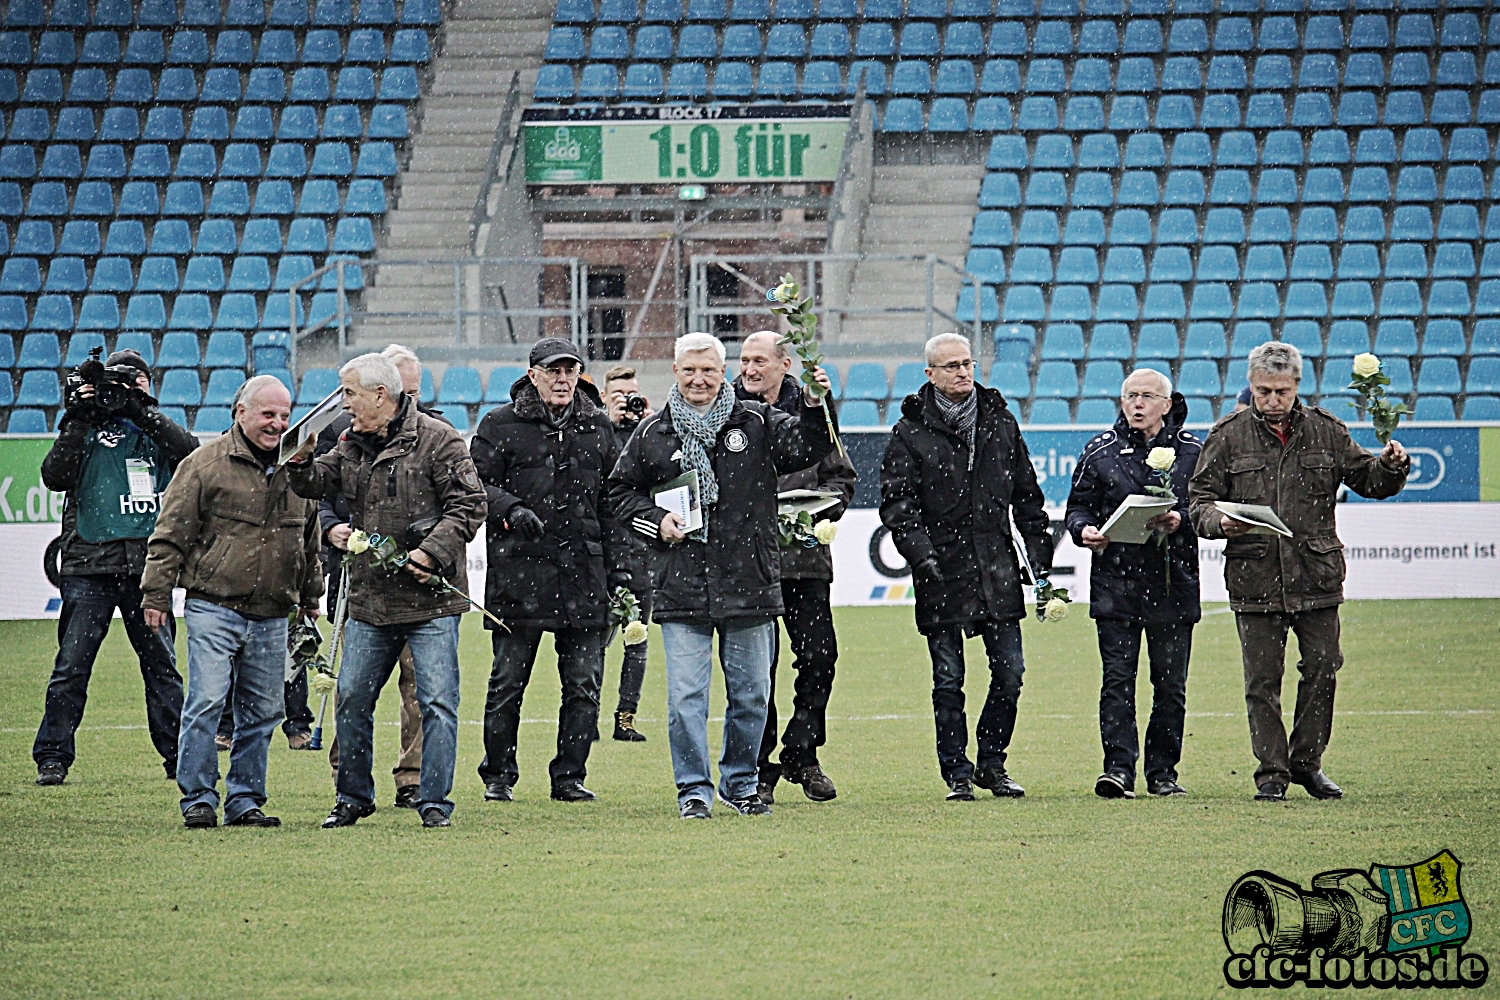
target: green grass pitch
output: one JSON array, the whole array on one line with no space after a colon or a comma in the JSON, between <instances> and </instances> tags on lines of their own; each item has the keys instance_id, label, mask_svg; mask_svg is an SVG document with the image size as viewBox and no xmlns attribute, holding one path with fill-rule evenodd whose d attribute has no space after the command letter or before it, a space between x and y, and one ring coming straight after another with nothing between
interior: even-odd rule
<instances>
[{"instance_id":1,"label":"green grass pitch","mask_svg":"<svg viewBox=\"0 0 1500 1000\"><path fill-rule=\"evenodd\" d=\"M1188 798L1104 802L1091 793L1100 764L1096 635L1082 607L1060 624L1025 623L1027 669L1010 769L1029 792L1025 800L945 803L934 756L928 660L908 607L837 610L841 654L823 763L840 788L837 802L816 805L782 784L772 818L739 817L722 808L705 824L677 820L667 747L662 665L655 638L641 714L647 744L597 743L588 782L601 798L584 806L550 802L545 769L555 736L557 681L546 642L523 711L518 801L486 805L476 773L489 645L475 614L464 618L461 728L453 828L423 831L413 812L389 808L397 732L394 679L380 703L377 752L380 811L351 830L318 829L334 799L323 754L289 752L278 730L271 753L268 812L283 817L282 829L187 831L146 736L140 677L120 627L113 629L96 667L76 765L63 788L35 788L30 750L56 641L52 622L0 624L0 901L0 997L148 997L905 998L1225 996L1220 916L1225 890L1242 872L1261 867L1303 884L1323 869L1417 862L1446 847L1460 859L1475 931L1468 947L1500 962L1500 601L1360 602L1344 607L1344 665L1327 770L1348 792L1343 802L1314 802L1295 787L1287 804L1254 803L1234 616L1214 608L1195 633L1182 778ZM971 727L986 680L978 641L969 642ZM614 705L620 649L609 652L602 725ZM783 713L789 704L790 671L783 665ZM1150 694L1141 681L1142 731Z\"/></svg>"}]
</instances>

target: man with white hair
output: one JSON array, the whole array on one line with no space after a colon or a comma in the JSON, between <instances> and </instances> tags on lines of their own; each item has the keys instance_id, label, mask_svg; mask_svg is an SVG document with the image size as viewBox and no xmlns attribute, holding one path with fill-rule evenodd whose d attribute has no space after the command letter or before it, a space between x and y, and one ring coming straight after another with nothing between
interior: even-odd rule
<instances>
[{"instance_id":1,"label":"man with white hair","mask_svg":"<svg viewBox=\"0 0 1500 1000\"><path fill-rule=\"evenodd\" d=\"M345 364L339 374L351 426L333 450L315 459L300 458L289 464L292 488L310 500L341 494L347 499L353 528L391 538L410 558L402 570L391 572L368 556L355 558L347 567L350 576L344 658L339 678L336 716L341 745L335 805L323 828L347 827L376 811L372 773L373 716L378 696L405 645L412 649L417 696L423 719L423 755L416 807L425 827L448 827L453 804L448 798L455 768L459 693L458 618L468 608L466 547L486 517L485 493L462 440L452 427L421 412L405 390L398 367L386 356L367 353ZM460 594L434 585L445 580Z\"/></svg>"},{"instance_id":2,"label":"man with white hair","mask_svg":"<svg viewBox=\"0 0 1500 1000\"><path fill-rule=\"evenodd\" d=\"M281 435L287 430L291 396L279 379L263 374L245 382L235 398L231 431L188 455L166 491L159 520L148 544L142 603L146 624L155 630L170 625L173 587L185 587L189 682L182 715L177 770L185 826L204 829L217 824L219 766L214 739L226 700L233 688L234 732L223 810L225 825L275 827L280 821L263 813L270 735L283 715L283 683L289 612L315 618L323 586L318 559L319 535L314 504L290 491L287 470L277 464Z\"/></svg>"},{"instance_id":3,"label":"man with white hair","mask_svg":"<svg viewBox=\"0 0 1500 1000\"><path fill-rule=\"evenodd\" d=\"M1095 622L1103 672L1099 712L1105 767L1095 783L1095 794L1105 798L1134 798L1136 764L1140 757L1135 697L1142 631L1146 635L1153 692L1151 716L1146 735L1144 771L1149 793L1158 797L1186 794L1177 781L1185 715L1185 689L1194 623L1200 619L1197 539L1188 518L1187 483L1197 463L1201 442L1183 428L1188 406L1165 375L1147 367L1132 371L1122 384L1119 416L1113 428L1088 441L1076 466L1065 521L1075 543L1093 551L1089 588L1090 616ZM1125 499L1163 485L1164 477L1177 499L1175 505L1147 522L1155 536L1140 545L1111 539L1099 531Z\"/></svg>"},{"instance_id":4,"label":"man with white hair","mask_svg":"<svg viewBox=\"0 0 1500 1000\"><path fill-rule=\"evenodd\" d=\"M774 619L784 613L777 545L777 476L815 464L834 447L821 401L804 391L796 415L757 400L739 400L725 379L726 353L722 342L707 333L692 333L676 340L673 371L677 379L661 412L643 421L619 458L609 483L610 500L616 520L653 542L654 617L661 627L668 685L668 732L681 817L709 819L714 795L707 734L713 636L717 632L728 701L720 766L719 797L742 815L765 815L771 810L757 795L757 756L765 726ZM702 526L696 528L652 499L656 487L690 473L697 475ZM827 387L827 375L819 368L817 381Z\"/></svg>"},{"instance_id":5,"label":"man with white hair","mask_svg":"<svg viewBox=\"0 0 1500 1000\"><path fill-rule=\"evenodd\" d=\"M1346 566L1336 528L1335 506L1341 484L1366 498L1381 499L1397 494L1405 484L1411 458L1394 438L1377 456L1356 445L1344 423L1326 410L1301 404L1297 394L1304 362L1296 346L1273 340L1251 350L1248 360L1251 406L1221 419L1210 432L1190 484L1190 514L1200 537L1229 539L1224 552L1224 575L1241 642L1248 718L1253 751L1259 762L1255 775L1257 801L1284 801L1289 782L1299 784L1315 799L1336 799L1343 791L1322 770L1322 758L1330 738L1337 673L1342 664L1339 612ZM1282 720L1281 693L1288 629L1298 637L1300 679L1290 741ZM1252 532L1253 524L1223 512L1219 501L1271 506L1292 535Z\"/></svg>"},{"instance_id":6,"label":"man with white hair","mask_svg":"<svg viewBox=\"0 0 1500 1000\"><path fill-rule=\"evenodd\" d=\"M949 801L973 801L975 784L998 797L1020 798L1025 791L1006 771L1007 750L1014 727L1024 668L1020 622L1028 613L1011 519L1020 533L1030 568L1042 579L1050 572L1053 546L1040 487L1016 419L1000 391L975 384L976 365L967 338L950 332L930 339L925 348L927 384L904 399L883 460L881 519L897 548L912 568L918 628L927 638L933 669L933 700L938 758ZM964 638L983 636L992 679L977 728L978 762L969 760L964 685Z\"/></svg>"}]
</instances>

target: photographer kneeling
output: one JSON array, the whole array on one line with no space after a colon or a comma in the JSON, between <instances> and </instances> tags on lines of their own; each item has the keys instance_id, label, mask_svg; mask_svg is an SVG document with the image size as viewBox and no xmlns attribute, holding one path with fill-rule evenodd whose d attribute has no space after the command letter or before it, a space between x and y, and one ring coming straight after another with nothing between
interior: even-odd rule
<instances>
[{"instance_id":1,"label":"photographer kneeling","mask_svg":"<svg viewBox=\"0 0 1500 1000\"><path fill-rule=\"evenodd\" d=\"M169 779L175 776L183 685L176 668L171 630L159 634L147 627L142 617L140 581L146 558L146 542L156 524L160 497L180 461L198 446L195 437L162 414L150 394L150 368L138 353L129 350L113 353L102 366L95 356L68 376L70 391L56 441L41 465L42 482L51 490L66 493L61 532L61 614L58 626L59 649L47 690L44 714L33 748L38 785L62 785L75 759L74 736L84 713L93 664L118 606L130 641L138 656L145 685L148 731Z\"/></svg>"}]
</instances>

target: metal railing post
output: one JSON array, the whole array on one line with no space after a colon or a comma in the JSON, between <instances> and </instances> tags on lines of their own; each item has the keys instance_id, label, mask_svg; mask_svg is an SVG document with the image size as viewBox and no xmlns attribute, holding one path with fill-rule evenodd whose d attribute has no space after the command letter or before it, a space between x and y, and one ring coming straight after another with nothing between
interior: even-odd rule
<instances>
[{"instance_id":1,"label":"metal railing post","mask_svg":"<svg viewBox=\"0 0 1500 1000\"><path fill-rule=\"evenodd\" d=\"M454 301L453 311L454 333L454 345L459 346L463 345L462 326L462 264L458 261L453 261L453 279Z\"/></svg>"},{"instance_id":2,"label":"metal railing post","mask_svg":"<svg viewBox=\"0 0 1500 1000\"><path fill-rule=\"evenodd\" d=\"M928 254L926 258L925 322L927 339L931 339L933 331L934 285L935 255Z\"/></svg>"},{"instance_id":3,"label":"metal railing post","mask_svg":"<svg viewBox=\"0 0 1500 1000\"><path fill-rule=\"evenodd\" d=\"M335 262L336 266L336 278L337 292L336 305L339 334L340 358L348 347L347 326L347 306L345 276L346 260L340 259Z\"/></svg>"}]
</instances>

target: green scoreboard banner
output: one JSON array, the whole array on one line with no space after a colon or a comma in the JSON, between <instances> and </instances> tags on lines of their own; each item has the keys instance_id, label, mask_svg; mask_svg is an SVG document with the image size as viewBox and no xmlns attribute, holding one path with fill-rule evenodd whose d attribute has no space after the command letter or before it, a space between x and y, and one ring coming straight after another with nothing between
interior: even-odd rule
<instances>
[{"instance_id":1,"label":"green scoreboard banner","mask_svg":"<svg viewBox=\"0 0 1500 1000\"><path fill-rule=\"evenodd\" d=\"M523 115L527 184L620 184L833 182L837 177L849 124L849 105L758 105L727 107L672 106L589 109L528 108Z\"/></svg>"}]
</instances>

